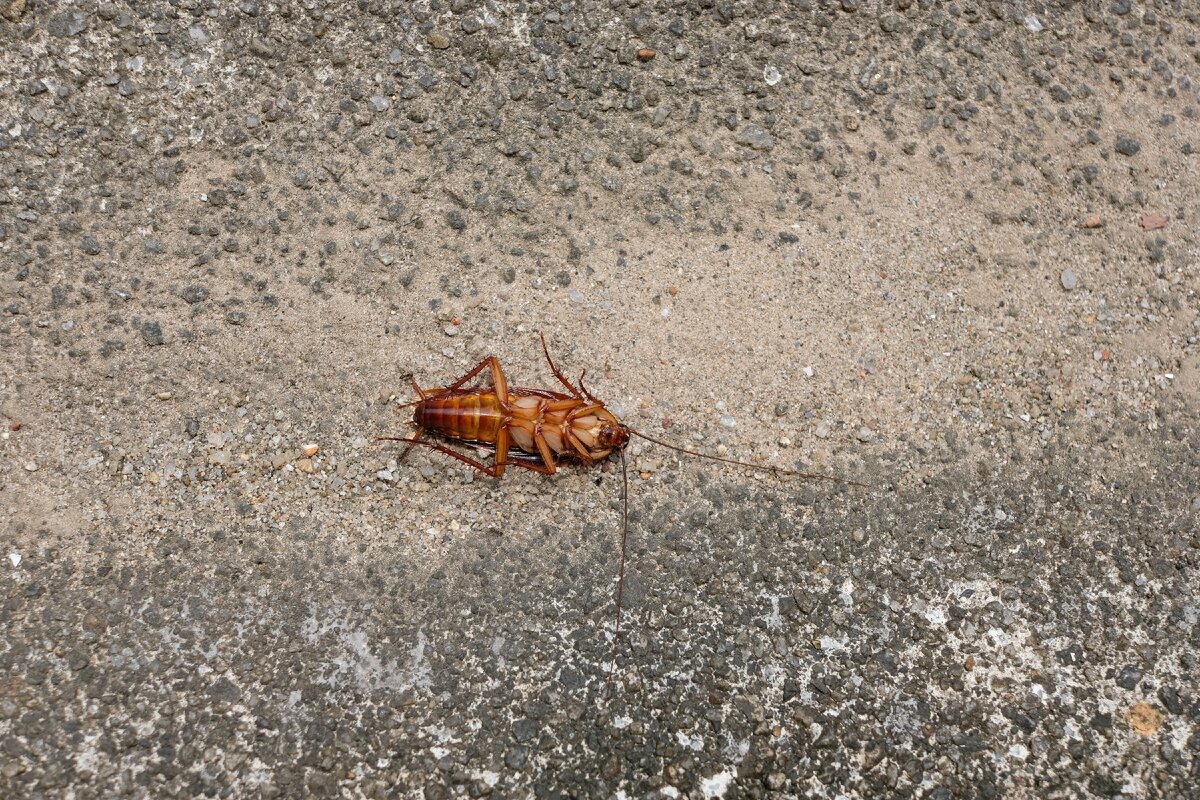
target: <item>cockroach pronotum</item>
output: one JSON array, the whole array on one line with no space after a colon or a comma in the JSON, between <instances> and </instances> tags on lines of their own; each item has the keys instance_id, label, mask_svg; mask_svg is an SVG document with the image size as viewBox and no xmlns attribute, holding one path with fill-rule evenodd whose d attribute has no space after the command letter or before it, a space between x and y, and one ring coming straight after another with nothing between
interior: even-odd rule
<instances>
[{"instance_id":1,"label":"cockroach pronotum","mask_svg":"<svg viewBox=\"0 0 1200 800\"><path fill-rule=\"evenodd\" d=\"M376 439L408 443L400 457L402 462L417 444L444 453L491 477L500 477L509 465L548 475L554 474L560 462L574 459L585 465L596 464L615 452L621 456L623 499L621 548L616 595L616 617L611 678L615 675L620 632L628 532L628 479L625 449L633 436L675 451L702 458L780 475L837 482L866 487L860 482L823 474L802 472L766 465L753 464L694 451L653 438L621 422L584 384L585 369L574 386L552 361L544 335L539 334L549 369L568 393L509 385L498 359L491 355L446 388L422 389L412 378L412 386L419 399L398 408L414 407L413 421L417 429L412 437L381 436ZM493 449L491 466L440 443L421 438L428 431L445 439ZM490 371L491 387L462 388L485 370Z\"/></svg>"}]
</instances>

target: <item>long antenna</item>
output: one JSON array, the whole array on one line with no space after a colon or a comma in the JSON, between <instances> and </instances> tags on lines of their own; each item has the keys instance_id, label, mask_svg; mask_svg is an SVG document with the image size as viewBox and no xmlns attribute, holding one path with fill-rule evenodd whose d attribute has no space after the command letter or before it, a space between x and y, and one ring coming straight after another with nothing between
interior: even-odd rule
<instances>
[{"instance_id":1,"label":"long antenna","mask_svg":"<svg viewBox=\"0 0 1200 800\"><path fill-rule=\"evenodd\" d=\"M619 574L616 598L616 622L612 656L612 664L609 677L610 697L615 695L615 679L620 641L620 636L626 561L628 526L628 517L629 497L627 463L623 447L620 451L623 479L623 521L619 567Z\"/></svg>"},{"instance_id":2,"label":"long antenna","mask_svg":"<svg viewBox=\"0 0 1200 800\"><path fill-rule=\"evenodd\" d=\"M711 455L692 450L665 442L626 426L625 429L631 434L663 447L680 452L702 458L734 465L749 469L762 471L780 475L797 477L805 479L824 480L862 487L870 488L867 484L835 476L818 473L801 472L768 465L759 465Z\"/></svg>"}]
</instances>

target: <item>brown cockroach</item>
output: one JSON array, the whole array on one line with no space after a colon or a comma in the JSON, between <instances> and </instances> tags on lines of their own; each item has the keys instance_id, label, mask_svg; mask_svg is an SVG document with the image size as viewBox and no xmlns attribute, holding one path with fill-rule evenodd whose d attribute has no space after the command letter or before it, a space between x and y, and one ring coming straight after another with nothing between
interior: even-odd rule
<instances>
[{"instance_id":1,"label":"brown cockroach","mask_svg":"<svg viewBox=\"0 0 1200 800\"><path fill-rule=\"evenodd\" d=\"M628 479L625 449L633 436L687 455L780 475L838 482L864 487L863 483L824 474L800 472L705 454L653 438L624 424L584 386L585 369L574 386L552 361L544 335L539 334L549 369L568 393L509 385L498 359L490 355L448 387L424 390L412 379L412 386L419 399L398 408L414 407L413 421L418 431L411 437L380 436L376 439L408 443L399 460L403 461L415 445L426 447L450 456L491 477L500 477L509 465L548 475L555 474L561 461L576 460L590 467L615 452L620 455L623 485L623 517L616 608L613 660L610 678L615 674L620 631L628 531ZM493 449L491 466L440 443L421 438L428 431L450 440ZM485 370L490 371L491 387L462 388Z\"/></svg>"}]
</instances>

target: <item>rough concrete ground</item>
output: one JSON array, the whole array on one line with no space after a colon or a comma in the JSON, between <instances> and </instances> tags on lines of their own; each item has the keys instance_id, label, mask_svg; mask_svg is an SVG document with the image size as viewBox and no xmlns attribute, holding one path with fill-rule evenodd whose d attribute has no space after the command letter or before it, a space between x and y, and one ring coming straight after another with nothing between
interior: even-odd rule
<instances>
[{"instance_id":1,"label":"rough concrete ground","mask_svg":"<svg viewBox=\"0 0 1200 800\"><path fill-rule=\"evenodd\" d=\"M1198 9L1186 2L643 2L77 3L4 0L0 25L0 535L0 795L7 797L317 796L322 797L1188 797L1199 788L1200 326L1197 316ZM543 330L562 365L638 427L712 453L847 476L873 488L781 480L634 445L625 638L608 700L620 515L619 470L477 478L437 454L399 455L373 436L406 431L407 374L436 385L495 353L518 384L551 385L534 332Z\"/></svg>"}]
</instances>

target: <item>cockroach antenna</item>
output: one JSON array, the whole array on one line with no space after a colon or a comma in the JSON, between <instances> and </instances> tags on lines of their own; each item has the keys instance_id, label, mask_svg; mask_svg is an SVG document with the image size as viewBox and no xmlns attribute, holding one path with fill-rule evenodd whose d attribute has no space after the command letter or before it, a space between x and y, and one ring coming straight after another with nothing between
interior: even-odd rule
<instances>
[{"instance_id":1,"label":"cockroach antenna","mask_svg":"<svg viewBox=\"0 0 1200 800\"><path fill-rule=\"evenodd\" d=\"M772 473L773 474L811 480L822 480L841 483L866 488L870 488L867 484L827 474L802 472L768 465L755 464L707 454L692 450L657 439L632 428L623 426L628 433L665 448L701 458L733 465L748 469Z\"/></svg>"}]
</instances>

